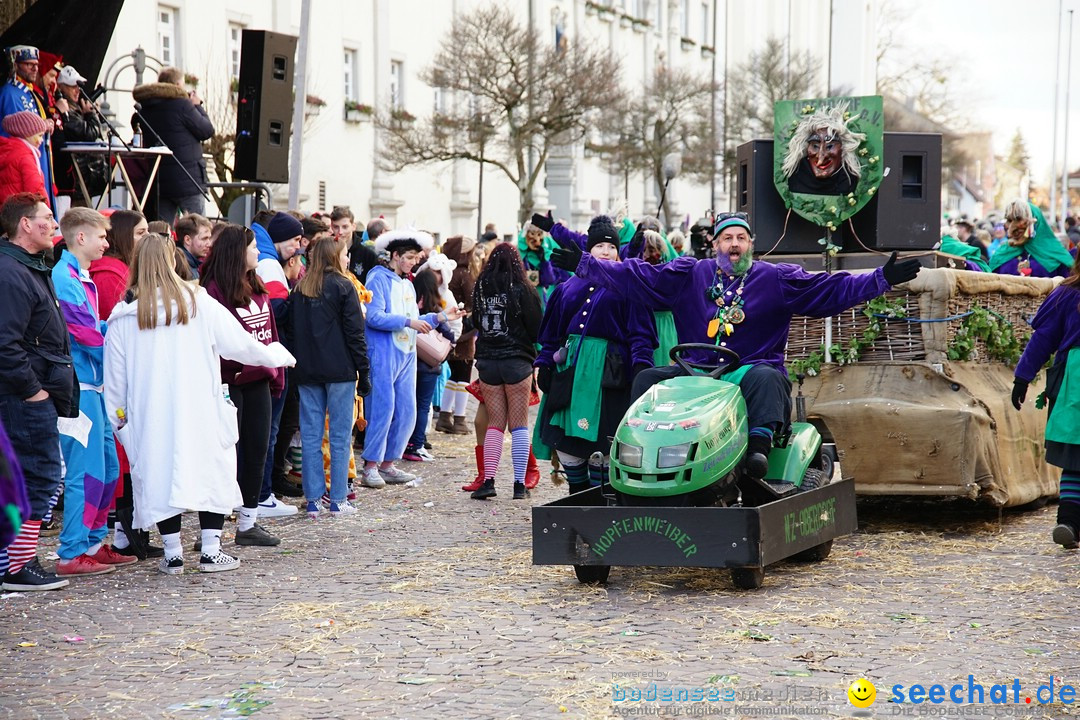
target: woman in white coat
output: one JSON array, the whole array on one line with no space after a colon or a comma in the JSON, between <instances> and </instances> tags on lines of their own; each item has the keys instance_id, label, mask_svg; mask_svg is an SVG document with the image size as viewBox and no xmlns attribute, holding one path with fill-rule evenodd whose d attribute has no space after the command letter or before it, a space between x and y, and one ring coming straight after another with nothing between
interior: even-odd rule
<instances>
[{"instance_id":1,"label":"woman in white coat","mask_svg":"<svg viewBox=\"0 0 1080 720\"><path fill-rule=\"evenodd\" d=\"M219 362L221 357L250 365L273 367L292 366L296 359L279 343L264 345L251 337L219 303L197 285L181 280L174 270L174 244L162 236L151 234L140 242L131 268L129 289L111 313L105 347L105 399L109 416L130 460L134 501L134 526L145 529L157 524L166 548L159 570L169 574L183 573L180 513L189 510L199 511L202 539L201 571L212 572L235 569L240 560L221 551L220 537L225 515L243 502L236 479L237 411L222 393Z\"/></svg>"}]
</instances>

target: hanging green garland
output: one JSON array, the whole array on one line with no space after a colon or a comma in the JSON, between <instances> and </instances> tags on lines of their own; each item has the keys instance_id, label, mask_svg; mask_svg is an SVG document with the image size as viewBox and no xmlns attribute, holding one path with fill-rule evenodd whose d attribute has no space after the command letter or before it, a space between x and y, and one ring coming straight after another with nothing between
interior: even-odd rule
<instances>
[{"instance_id":1,"label":"hanging green garland","mask_svg":"<svg viewBox=\"0 0 1080 720\"><path fill-rule=\"evenodd\" d=\"M950 342L947 354L949 359L955 361L968 361L975 355L977 339L983 341L988 359L1005 363L1011 367L1016 365L1028 338L1019 339L1007 319L997 313L975 305L961 322L959 328Z\"/></svg>"},{"instance_id":2,"label":"hanging green garland","mask_svg":"<svg viewBox=\"0 0 1080 720\"><path fill-rule=\"evenodd\" d=\"M884 319L903 318L907 316L905 299L890 299L882 295L865 303L861 311L869 320L867 328L850 339L846 348L837 342L830 346L829 351L834 363L838 365L847 365L858 361L865 350L873 345L884 331ZM788 374L793 380L798 373L812 377L818 375L825 360L825 348L823 344L819 350L813 351L805 357L792 360L788 365Z\"/></svg>"}]
</instances>

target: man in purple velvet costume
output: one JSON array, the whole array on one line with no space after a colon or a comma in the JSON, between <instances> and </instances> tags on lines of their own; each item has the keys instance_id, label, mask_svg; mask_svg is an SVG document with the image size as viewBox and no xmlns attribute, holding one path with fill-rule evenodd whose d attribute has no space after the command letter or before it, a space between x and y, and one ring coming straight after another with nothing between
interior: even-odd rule
<instances>
[{"instance_id":1,"label":"man in purple velvet costume","mask_svg":"<svg viewBox=\"0 0 1080 720\"><path fill-rule=\"evenodd\" d=\"M582 251L574 242L562 242L551 258L555 265L575 272L581 279L598 283L651 309L672 309L680 342L712 343L735 352L747 368L736 375L746 403L750 433L746 466L749 473L763 478L774 435L791 421L791 385L784 368L784 352L792 315L828 317L886 292L891 286L911 280L919 273L918 260L897 261L895 252L881 268L863 275L808 273L796 265L753 262L753 238L746 213L721 213L715 221L713 246L716 258L699 260L685 256L656 267L636 258L617 263L600 261ZM642 371L635 380L631 395L636 399L656 383L683 373L677 365ZM685 355L691 363L715 364L717 355L703 351Z\"/></svg>"}]
</instances>

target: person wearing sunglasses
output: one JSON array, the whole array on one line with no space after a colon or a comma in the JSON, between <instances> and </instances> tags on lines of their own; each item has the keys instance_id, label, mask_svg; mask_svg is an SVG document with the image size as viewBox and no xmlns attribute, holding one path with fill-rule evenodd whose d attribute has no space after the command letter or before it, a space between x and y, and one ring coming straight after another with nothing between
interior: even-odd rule
<instances>
[{"instance_id":1,"label":"person wearing sunglasses","mask_svg":"<svg viewBox=\"0 0 1080 720\"><path fill-rule=\"evenodd\" d=\"M683 256L663 265L651 265L640 259L628 259L620 263L606 262L584 253L574 241L561 240L551 262L589 282L595 282L626 298L634 298L652 310L673 309L679 342L712 344L734 351L742 359L739 367L730 369L723 378L740 385L746 404L749 425L748 472L762 478L768 470L767 457L775 434L787 425L791 416L791 385L784 366L784 352L792 316L828 317L884 293L893 286L913 279L919 271L919 262L911 259L898 262L895 251L881 268L865 274L833 273L809 273L796 265L753 261L754 242L749 217L744 213L720 213L713 225L714 258L700 260ZM658 382L682 374L677 364L642 371L634 380L631 395L634 400ZM690 363L714 364L717 356L704 350L685 354Z\"/></svg>"}]
</instances>

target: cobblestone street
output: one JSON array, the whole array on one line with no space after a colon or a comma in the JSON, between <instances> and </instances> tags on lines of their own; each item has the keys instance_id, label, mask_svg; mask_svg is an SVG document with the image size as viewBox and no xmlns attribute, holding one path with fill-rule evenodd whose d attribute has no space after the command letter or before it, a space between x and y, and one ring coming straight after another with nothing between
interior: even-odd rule
<instances>
[{"instance_id":1,"label":"cobblestone street","mask_svg":"<svg viewBox=\"0 0 1080 720\"><path fill-rule=\"evenodd\" d=\"M4 678L0 693L0 715L18 718L225 718L248 714L256 718L604 718L625 715L847 717L852 710L844 693L862 675L878 686L874 717L898 716L904 708L887 703L892 685L969 683L1023 685L1017 706L906 706L914 712L972 711L986 717L1072 717L1072 707L1025 705L1039 684L1080 682L1076 604L1080 559L1049 542L1055 507L1003 514L965 504L860 502L860 532L837 540L831 556L822 564L783 564L770 568L760 591L736 591L724 570L614 568L608 586L580 586L570 567L532 567L529 507L565 493L545 479L529 501L510 501L509 467L500 471L498 499L477 503L457 488L472 475L472 447L432 432L438 461L422 465L422 487L362 491L357 516L312 522L301 516L264 522L284 540L279 548L238 548L244 564L232 573L165 576L149 561L48 593L4 595L0 600ZM704 703L618 702L616 690L646 690L650 681L673 687L734 690L737 701ZM184 534L189 567L194 563L195 517L186 516ZM235 525L227 521L222 545L231 549ZM43 542L42 553L56 549L53 537Z\"/></svg>"}]
</instances>

